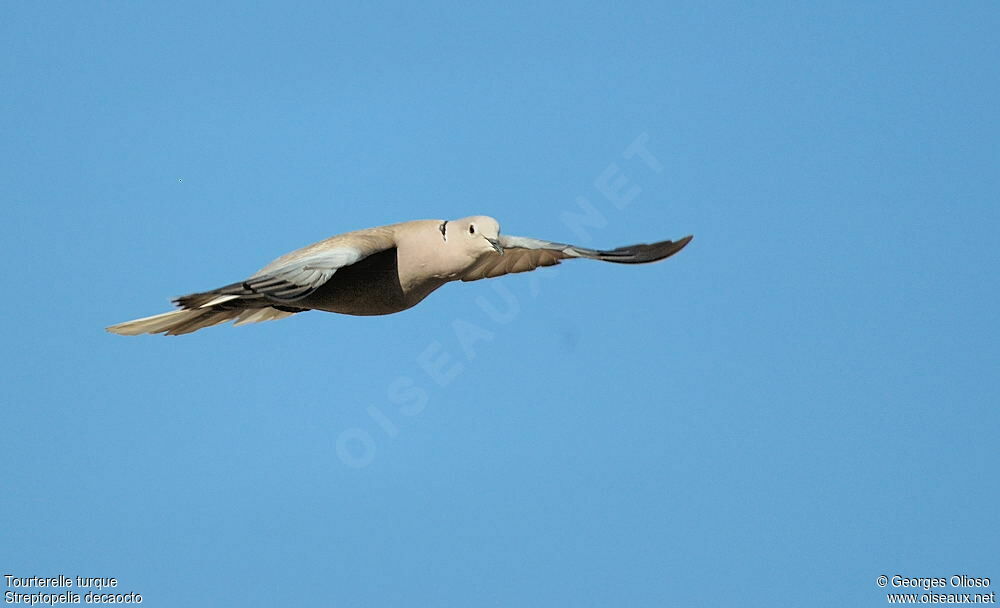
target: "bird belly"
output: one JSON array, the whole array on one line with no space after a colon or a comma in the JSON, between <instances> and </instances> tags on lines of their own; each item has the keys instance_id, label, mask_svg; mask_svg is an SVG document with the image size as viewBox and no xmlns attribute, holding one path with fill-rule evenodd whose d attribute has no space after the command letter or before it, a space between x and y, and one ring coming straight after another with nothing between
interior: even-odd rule
<instances>
[{"instance_id":1,"label":"bird belly","mask_svg":"<svg viewBox=\"0 0 1000 608\"><path fill-rule=\"evenodd\" d=\"M404 285L400 282L396 251L394 248L370 256L352 265L339 269L328 281L307 297L295 302L294 306L344 314L364 316L384 315L403 311L417 304L444 282L436 279L431 279Z\"/></svg>"},{"instance_id":2,"label":"bird belly","mask_svg":"<svg viewBox=\"0 0 1000 608\"><path fill-rule=\"evenodd\" d=\"M405 295L399 285L394 274L376 273L365 274L353 273L349 276L342 276L340 271L315 292L296 304L314 309L344 314L368 316L390 314L407 309Z\"/></svg>"}]
</instances>

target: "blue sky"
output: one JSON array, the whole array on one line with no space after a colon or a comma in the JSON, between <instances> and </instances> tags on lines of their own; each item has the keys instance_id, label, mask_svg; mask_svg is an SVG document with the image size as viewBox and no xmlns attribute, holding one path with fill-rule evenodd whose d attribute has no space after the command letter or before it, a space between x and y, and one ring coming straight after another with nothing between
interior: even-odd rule
<instances>
[{"instance_id":1,"label":"blue sky","mask_svg":"<svg viewBox=\"0 0 1000 608\"><path fill-rule=\"evenodd\" d=\"M8 308L0 352L4 385L0 570L18 575L114 576L151 606L439 606L884 605L878 575L1000 577L997 543L998 303L1000 9L987 1L953 4L889 2L805 6L801 3L485 5L168 3L7 3L0 11L0 207ZM208 329L182 338L112 336L105 325L169 310L169 298L242 279L279 254L339 232L410 219L473 215L497 216L505 233L607 247L696 234L688 249L662 264L634 267L582 262L496 280L446 286L412 311L376 319L312 313L274 323ZM602 175L634 195L625 206L601 192ZM655 163L626 151L638 140ZM436 378L428 360L454 373Z\"/></svg>"}]
</instances>

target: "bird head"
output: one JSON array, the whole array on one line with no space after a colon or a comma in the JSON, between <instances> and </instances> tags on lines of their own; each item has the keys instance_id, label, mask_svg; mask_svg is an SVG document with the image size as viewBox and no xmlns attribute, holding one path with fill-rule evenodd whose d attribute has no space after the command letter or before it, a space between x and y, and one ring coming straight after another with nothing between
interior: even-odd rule
<instances>
[{"instance_id":1,"label":"bird head","mask_svg":"<svg viewBox=\"0 0 1000 608\"><path fill-rule=\"evenodd\" d=\"M499 241L500 226L496 219L488 216L472 216L443 223L441 229L446 240L455 239L462 239L465 247L470 248L473 253L480 255L487 253L502 255L504 250Z\"/></svg>"}]
</instances>

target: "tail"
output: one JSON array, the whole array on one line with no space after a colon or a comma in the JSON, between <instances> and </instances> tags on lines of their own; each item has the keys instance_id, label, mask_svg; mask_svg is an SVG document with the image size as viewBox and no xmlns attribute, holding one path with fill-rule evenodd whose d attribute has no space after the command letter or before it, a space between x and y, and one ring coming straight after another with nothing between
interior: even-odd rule
<instances>
[{"instance_id":1,"label":"tail","mask_svg":"<svg viewBox=\"0 0 1000 608\"><path fill-rule=\"evenodd\" d=\"M107 331L121 335L132 335L164 333L166 335L182 335L232 320L236 326L251 323L282 319L304 310L287 307L276 308L266 304L260 306L261 302L253 302L258 306L246 306L251 302L244 302L238 295L221 295L216 291L193 294L179 298L175 301L182 309L122 323L108 327Z\"/></svg>"}]
</instances>

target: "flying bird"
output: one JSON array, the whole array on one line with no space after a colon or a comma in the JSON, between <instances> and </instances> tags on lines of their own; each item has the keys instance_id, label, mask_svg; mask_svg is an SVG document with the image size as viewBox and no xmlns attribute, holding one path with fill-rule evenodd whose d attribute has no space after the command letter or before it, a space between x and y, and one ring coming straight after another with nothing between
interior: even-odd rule
<instances>
[{"instance_id":1,"label":"flying bird","mask_svg":"<svg viewBox=\"0 0 1000 608\"><path fill-rule=\"evenodd\" d=\"M565 259L582 258L625 264L638 264L659 261L679 252L693 237L689 235L679 240L627 246L609 250L597 250L531 238L501 235L498 221L489 216L475 216L454 220L418 220L344 233L281 256L245 280L212 290L186 295L173 300L181 309L107 327L108 332L124 335L155 334L182 335L234 319L236 325L281 319L310 309L352 315L386 315L412 308L440 286L453 281L473 281L555 265Z\"/></svg>"}]
</instances>

